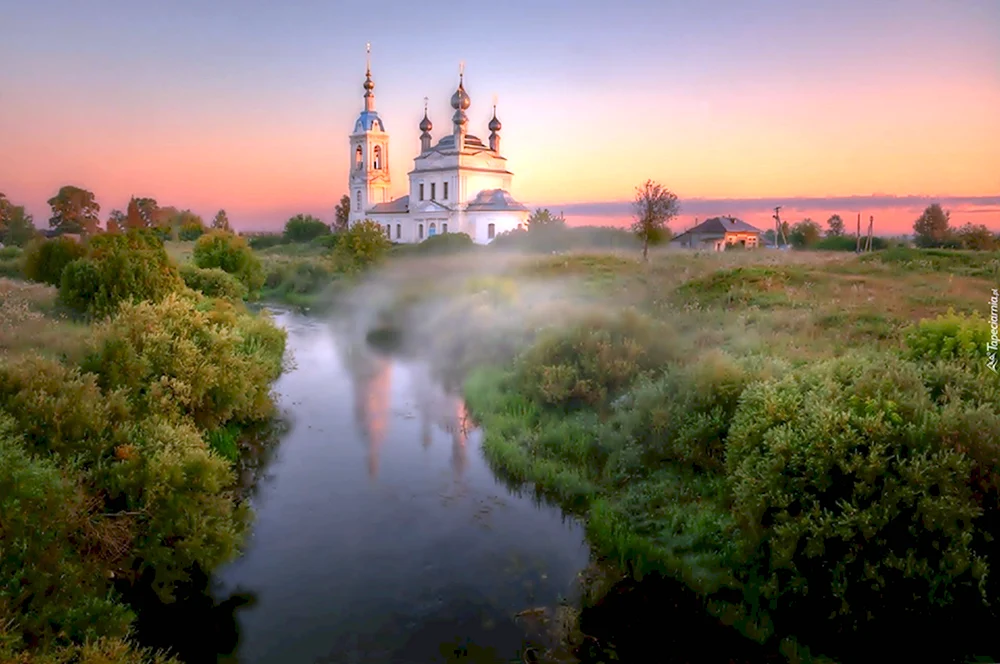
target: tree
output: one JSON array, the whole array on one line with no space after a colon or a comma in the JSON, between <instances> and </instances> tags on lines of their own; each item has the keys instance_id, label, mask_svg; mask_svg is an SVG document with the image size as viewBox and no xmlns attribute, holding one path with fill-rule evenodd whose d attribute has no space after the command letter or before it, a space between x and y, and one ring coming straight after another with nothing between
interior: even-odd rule
<instances>
[{"instance_id":1,"label":"tree","mask_svg":"<svg viewBox=\"0 0 1000 664\"><path fill-rule=\"evenodd\" d=\"M329 226L317 218L310 215L298 214L287 221L284 228L284 237L287 242L308 242L320 236L329 234L331 230Z\"/></svg>"},{"instance_id":2,"label":"tree","mask_svg":"<svg viewBox=\"0 0 1000 664\"><path fill-rule=\"evenodd\" d=\"M335 217L332 230L337 233L347 231L350 211L350 197L345 194L340 200L339 204L335 208Z\"/></svg>"},{"instance_id":3,"label":"tree","mask_svg":"<svg viewBox=\"0 0 1000 664\"><path fill-rule=\"evenodd\" d=\"M919 247L931 247L940 246L948 240L950 234L949 223L950 213L943 210L939 204L935 203L926 208L920 217L914 222L915 244Z\"/></svg>"},{"instance_id":4,"label":"tree","mask_svg":"<svg viewBox=\"0 0 1000 664\"><path fill-rule=\"evenodd\" d=\"M232 230L226 211L224 209L220 209L213 219L211 226L213 230L233 231Z\"/></svg>"},{"instance_id":5,"label":"tree","mask_svg":"<svg viewBox=\"0 0 1000 664\"><path fill-rule=\"evenodd\" d=\"M0 243L8 245L24 246L36 236L37 232L34 226L32 215L28 214L23 206L15 206L8 200L4 194L0 192Z\"/></svg>"},{"instance_id":6,"label":"tree","mask_svg":"<svg viewBox=\"0 0 1000 664\"><path fill-rule=\"evenodd\" d=\"M261 263L244 238L227 231L214 230L198 238L195 244L193 255L195 265L200 268L219 268L240 280L246 288L249 296L254 297L259 288L264 285L265 277Z\"/></svg>"},{"instance_id":7,"label":"tree","mask_svg":"<svg viewBox=\"0 0 1000 664\"><path fill-rule=\"evenodd\" d=\"M791 245L797 248L804 248L816 245L821 240L821 229L819 224L808 218L794 224L788 237Z\"/></svg>"},{"instance_id":8,"label":"tree","mask_svg":"<svg viewBox=\"0 0 1000 664\"><path fill-rule=\"evenodd\" d=\"M648 180L641 186L636 188L635 199L633 203L633 208L636 219L632 227L633 233L642 241L643 249L643 261L648 260L648 248L650 244L654 244L669 238L670 231L667 225L679 213L680 209L677 195L652 180Z\"/></svg>"},{"instance_id":9,"label":"tree","mask_svg":"<svg viewBox=\"0 0 1000 664\"><path fill-rule=\"evenodd\" d=\"M0 243L24 247L37 236L37 231L33 223L33 216L28 214L23 206L15 206L11 205L7 211L3 213L5 217L0 223Z\"/></svg>"},{"instance_id":10,"label":"tree","mask_svg":"<svg viewBox=\"0 0 1000 664\"><path fill-rule=\"evenodd\" d=\"M826 223L828 228L826 232L826 237L836 237L844 235L844 222L839 214L835 214L830 216Z\"/></svg>"},{"instance_id":11,"label":"tree","mask_svg":"<svg viewBox=\"0 0 1000 664\"><path fill-rule=\"evenodd\" d=\"M548 228L564 228L566 224L565 219L562 214L554 215L547 209L538 208L528 217L527 224L529 230Z\"/></svg>"},{"instance_id":12,"label":"tree","mask_svg":"<svg viewBox=\"0 0 1000 664\"><path fill-rule=\"evenodd\" d=\"M1000 244L998 240L988 228L984 225L974 225L967 223L957 230L955 234L957 240L961 248L970 250L989 251L996 250Z\"/></svg>"},{"instance_id":13,"label":"tree","mask_svg":"<svg viewBox=\"0 0 1000 664\"><path fill-rule=\"evenodd\" d=\"M88 190L73 186L63 186L56 195L48 200L52 213L49 223L51 228L56 229L58 233L95 233L99 227L99 217L100 205L96 202L94 194Z\"/></svg>"},{"instance_id":14,"label":"tree","mask_svg":"<svg viewBox=\"0 0 1000 664\"><path fill-rule=\"evenodd\" d=\"M126 214L116 208L110 212L108 219L105 224L105 228L108 233L118 233L123 231L127 225L127 219Z\"/></svg>"}]
</instances>

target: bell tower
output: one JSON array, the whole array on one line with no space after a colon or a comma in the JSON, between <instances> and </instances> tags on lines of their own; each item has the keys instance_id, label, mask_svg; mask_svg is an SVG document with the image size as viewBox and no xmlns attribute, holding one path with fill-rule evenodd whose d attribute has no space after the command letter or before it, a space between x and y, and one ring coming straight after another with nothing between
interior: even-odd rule
<instances>
[{"instance_id":1,"label":"bell tower","mask_svg":"<svg viewBox=\"0 0 1000 664\"><path fill-rule=\"evenodd\" d=\"M388 163L389 136L385 131L382 121L375 109L374 83L371 76L370 63L370 43L366 47L367 55L366 78L364 84L364 109L359 115L350 138L350 156L349 193L351 200L349 219L349 225L366 219L366 211L376 204L390 201L391 180Z\"/></svg>"}]
</instances>

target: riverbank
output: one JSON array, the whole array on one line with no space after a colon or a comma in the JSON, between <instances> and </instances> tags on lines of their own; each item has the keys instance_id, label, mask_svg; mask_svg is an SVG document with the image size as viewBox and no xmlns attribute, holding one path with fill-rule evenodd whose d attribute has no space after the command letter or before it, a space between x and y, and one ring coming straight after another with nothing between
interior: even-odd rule
<instances>
[{"instance_id":1,"label":"riverbank","mask_svg":"<svg viewBox=\"0 0 1000 664\"><path fill-rule=\"evenodd\" d=\"M362 296L376 308L371 325L382 335L401 330L402 343L432 349L450 380L464 384L470 409L485 427L484 449L493 466L514 484L525 483L586 519L589 540L603 557L638 580L658 573L683 582L707 608L754 641L783 647L790 659L815 657L810 652L850 659L863 650L934 652L941 660L995 654L986 629L995 578L985 572L998 555L988 535L997 516L994 447L1000 439L998 383L986 369L987 325L982 313L1000 273L995 253L892 251L863 256L756 252L708 256L664 252L645 265L624 254L583 255L407 264ZM436 270L451 275L448 285L427 280Z\"/></svg>"},{"instance_id":2,"label":"riverbank","mask_svg":"<svg viewBox=\"0 0 1000 664\"><path fill-rule=\"evenodd\" d=\"M252 314L241 303L207 296L187 288L157 239L141 233L101 237L70 248L71 240L31 249L29 269L61 287L0 278L0 548L0 661L44 664L68 661L99 661L114 664L175 661L148 649L135 630L137 619L153 602L172 603L199 571L209 572L238 554L251 514L239 489L239 474L253 471L246 433L274 416L271 384L282 371L286 335L264 314ZM74 249L68 260L60 259L61 246Z\"/></svg>"}]
</instances>

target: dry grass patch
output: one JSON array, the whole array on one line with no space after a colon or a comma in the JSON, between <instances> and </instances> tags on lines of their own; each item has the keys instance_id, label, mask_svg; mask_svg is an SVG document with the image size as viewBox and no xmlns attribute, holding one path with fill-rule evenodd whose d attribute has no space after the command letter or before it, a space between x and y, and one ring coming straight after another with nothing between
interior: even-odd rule
<instances>
[{"instance_id":1,"label":"dry grass patch","mask_svg":"<svg viewBox=\"0 0 1000 664\"><path fill-rule=\"evenodd\" d=\"M85 325L72 320L58 307L58 290L47 285L0 278L0 357L8 357L31 353L37 353L48 356L81 359L85 351L90 329Z\"/></svg>"}]
</instances>

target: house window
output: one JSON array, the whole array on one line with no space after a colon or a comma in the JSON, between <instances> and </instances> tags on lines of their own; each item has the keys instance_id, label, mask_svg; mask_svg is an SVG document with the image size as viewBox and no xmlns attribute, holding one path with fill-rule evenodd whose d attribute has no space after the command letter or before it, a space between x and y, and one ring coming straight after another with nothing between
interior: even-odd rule
<instances>
[{"instance_id":1,"label":"house window","mask_svg":"<svg viewBox=\"0 0 1000 664\"><path fill-rule=\"evenodd\" d=\"M373 168L376 170L380 169L382 161L381 158L381 146L375 146L374 151L373 164Z\"/></svg>"},{"instance_id":2,"label":"house window","mask_svg":"<svg viewBox=\"0 0 1000 664\"><path fill-rule=\"evenodd\" d=\"M396 228L396 239L400 239L401 237L401 224L397 223Z\"/></svg>"},{"instance_id":3,"label":"house window","mask_svg":"<svg viewBox=\"0 0 1000 664\"><path fill-rule=\"evenodd\" d=\"M449 183L444 181L443 186L443 197L442 195L443 200L448 200L449 192Z\"/></svg>"},{"instance_id":4,"label":"house window","mask_svg":"<svg viewBox=\"0 0 1000 664\"><path fill-rule=\"evenodd\" d=\"M419 200L424 200L424 184L422 183L420 184L419 185Z\"/></svg>"},{"instance_id":5,"label":"house window","mask_svg":"<svg viewBox=\"0 0 1000 664\"><path fill-rule=\"evenodd\" d=\"M430 188L430 196L431 200L435 200L436 198L436 183L431 183Z\"/></svg>"},{"instance_id":6,"label":"house window","mask_svg":"<svg viewBox=\"0 0 1000 664\"><path fill-rule=\"evenodd\" d=\"M422 223L418 225L418 239L423 239L424 235L424 227Z\"/></svg>"},{"instance_id":7,"label":"house window","mask_svg":"<svg viewBox=\"0 0 1000 664\"><path fill-rule=\"evenodd\" d=\"M356 169L361 170L363 166L363 158L362 147L359 145L356 149L355 153Z\"/></svg>"},{"instance_id":8,"label":"house window","mask_svg":"<svg viewBox=\"0 0 1000 664\"><path fill-rule=\"evenodd\" d=\"M448 225L447 223L443 223L442 226L442 233L444 234L448 232Z\"/></svg>"},{"instance_id":9,"label":"house window","mask_svg":"<svg viewBox=\"0 0 1000 664\"><path fill-rule=\"evenodd\" d=\"M495 225L494 223L490 223L489 225L488 223L488 239L493 239L495 236Z\"/></svg>"}]
</instances>

